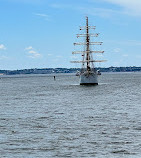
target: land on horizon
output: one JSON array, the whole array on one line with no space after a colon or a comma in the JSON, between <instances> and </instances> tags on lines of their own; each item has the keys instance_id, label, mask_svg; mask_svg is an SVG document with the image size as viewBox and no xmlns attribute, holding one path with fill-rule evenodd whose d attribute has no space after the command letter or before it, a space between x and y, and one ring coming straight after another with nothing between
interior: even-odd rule
<instances>
[{"instance_id":1,"label":"land on horizon","mask_svg":"<svg viewBox=\"0 0 141 158\"><path fill-rule=\"evenodd\" d=\"M13 70L0 70L0 75L9 75L24 74L45 74L60 73L77 73L75 72L80 71L80 68L32 68L34 69L29 69ZM128 67L116 67L111 66L111 67L105 68L97 67L96 69L101 71L99 72L141 72L141 67L135 67L137 66L130 67L132 66Z\"/></svg>"}]
</instances>

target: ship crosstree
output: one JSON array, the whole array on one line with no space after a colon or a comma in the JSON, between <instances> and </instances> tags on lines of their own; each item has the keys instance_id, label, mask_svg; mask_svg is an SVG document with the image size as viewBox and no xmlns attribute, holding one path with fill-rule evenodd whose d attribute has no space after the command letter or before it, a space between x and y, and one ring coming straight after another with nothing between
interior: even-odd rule
<instances>
[{"instance_id":1,"label":"ship crosstree","mask_svg":"<svg viewBox=\"0 0 141 158\"><path fill-rule=\"evenodd\" d=\"M89 26L88 21L88 17L86 17L86 26L84 26L80 27L80 30L86 30L86 33L84 34L77 34L77 38L81 37L85 37L85 42L75 43L73 44L76 45L84 45L86 47L84 51L73 51L72 54L82 54L83 58L83 60L81 61L70 61L73 63L82 63L83 65L82 64L82 69L84 68L84 63L87 63L87 70L90 69L90 63L93 62L104 62L107 60L93 60L92 53L104 53L104 51L94 51L90 50L90 45L101 45L104 43L102 42L92 42L90 41L90 37L98 37L99 35L99 33L89 33L89 29L94 29L95 31L96 27L97 26ZM92 67L93 70L94 66L94 64Z\"/></svg>"}]
</instances>

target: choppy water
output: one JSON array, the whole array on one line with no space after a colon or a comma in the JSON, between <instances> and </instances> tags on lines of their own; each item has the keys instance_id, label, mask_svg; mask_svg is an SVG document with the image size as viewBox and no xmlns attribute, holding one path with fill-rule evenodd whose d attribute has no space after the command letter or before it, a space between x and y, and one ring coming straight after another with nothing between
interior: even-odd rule
<instances>
[{"instance_id":1,"label":"choppy water","mask_svg":"<svg viewBox=\"0 0 141 158\"><path fill-rule=\"evenodd\" d=\"M70 157L74 158L78 157L117 158L121 157L126 158L141 158L141 73L116 73L114 74L102 74L99 80L100 84L97 86L82 86L78 85L78 77L69 75L57 75L56 81L53 80L53 76L50 75L6 76L1 77L0 82L0 158L47 158L49 157L53 158L64 157L62 158Z\"/></svg>"}]
</instances>

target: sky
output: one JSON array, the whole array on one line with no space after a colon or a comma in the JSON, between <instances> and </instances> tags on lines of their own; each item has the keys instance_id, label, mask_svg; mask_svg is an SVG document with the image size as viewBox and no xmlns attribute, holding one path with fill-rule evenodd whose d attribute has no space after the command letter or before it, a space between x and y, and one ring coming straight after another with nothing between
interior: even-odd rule
<instances>
[{"instance_id":1,"label":"sky","mask_svg":"<svg viewBox=\"0 0 141 158\"><path fill-rule=\"evenodd\" d=\"M80 41L85 39L77 39L75 34L81 33L78 26L84 26L86 21L85 17L89 16L89 24L96 27L95 33L100 33L99 37L92 40L103 42L102 47L94 47L98 50L105 50L104 54L96 54L94 59L105 59L107 62L95 64L99 67L122 66L141 66L141 1L139 0L0 0L0 71L5 69L10 70L22 69L39 68L56 68L60 67L64 68L81 67L81 64L74 64L69 62L72 60L81 60L81 55L72 55L72 51L82 49L79 47L74 47L73 43L80 40Z\"/></svg>"}]
</instances>

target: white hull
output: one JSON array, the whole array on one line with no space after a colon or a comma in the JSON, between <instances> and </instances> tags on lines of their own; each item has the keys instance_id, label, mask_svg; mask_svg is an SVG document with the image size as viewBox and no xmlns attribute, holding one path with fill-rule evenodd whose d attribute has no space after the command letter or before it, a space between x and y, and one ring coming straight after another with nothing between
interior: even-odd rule
<instances>
[{"instance_id":1,"label":"white hull","mask_svg":"<svg viewBox=\"0 0 141 158\"><path fill-rule=\"evenodd\" d=\"M80 75L80 85L98 85L98 77L97 73L84 73Z\"/></svg>"}]
</instances>

